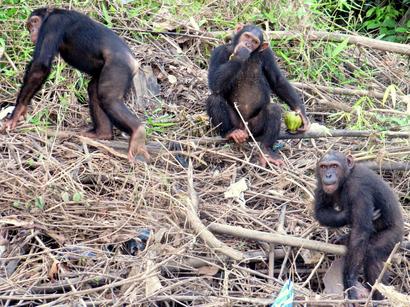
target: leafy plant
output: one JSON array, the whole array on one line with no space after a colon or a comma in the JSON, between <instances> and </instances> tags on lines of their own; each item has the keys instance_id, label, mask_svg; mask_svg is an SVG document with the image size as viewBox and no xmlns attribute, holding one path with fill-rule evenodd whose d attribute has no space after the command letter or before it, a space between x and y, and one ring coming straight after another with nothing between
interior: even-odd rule
<instances>
[{"instance_id":1,"label":"leafy plant","mask_svg":"<svg viewBox=\"0 0 410 307\"><path fill-rule=\"evenodd\" d=\"M147 118L146 124L147 134L149 135L155 132L160 133L161 133L165 132L166 128L172 127L173 126L177 124L172 120L174 120L174 116L169 114L165 114L157 116L155 116L155 114L161 111L159 108L152 113L153 115L148 117Z\"/></svg>"},{"instance_id":2,"label":"leafy plant","mask_svg":"<svg viewBox=\"0 0 410 307\"><path fill-rule=\"evenodd\" d=\"M403 42L410 39L410 20L402 26L398 26L398 21L402 13L391 4L390 4L383 7L375 6L371 8L367 11L365 16L367 20L363 23L363 27L367 30L376 30L379 34L378 38L381 39L394 42Z\"/></svg>"}]
</instances>

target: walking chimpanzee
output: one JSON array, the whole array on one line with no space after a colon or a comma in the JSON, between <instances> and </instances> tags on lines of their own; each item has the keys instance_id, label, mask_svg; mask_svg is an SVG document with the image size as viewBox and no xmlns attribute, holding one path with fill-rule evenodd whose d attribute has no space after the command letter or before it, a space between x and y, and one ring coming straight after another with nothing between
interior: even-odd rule
<instances>
[{"instance_id":1,"label":"walking chimpanzee","mask_svg":"<svg viewBox=\"0 0 410 307\"><path fill-rule=\"evenodd\" d=\"M268 43L263 41L263 31L255 25L239 25L231 43L217 47L212 53L209 66L208 81L211 94L207 100L207 111L213 125L218 126L221 136L233 140L237 143L245 142L250 137L235 107L236 103L241 115L248 124L248 128L256 139L261 142L261 148L264 154L260 156L260 163L265 166L268 161L278 165L283 163L278 154L274 152L272 147L278 139L281 120L281 110L278 105L269 103L271 90L275 93L295 111L301 115L303 124L299 131L306 131L310 125L305 112L305 106L291 85L281 72L276 62L274 54Z\"/></svg>"},{"instance_id":2,"label":"walking chimpanzee","mask_svg":"<svg viewBox=\"0 0 410 307\"><path fill-rule=\"evenodd\" d=\"M6 121L1 130L14 129L19 121L27 112L29 102L45 81L51 70L52 62L57 52L70 65L92 76L88 88L90 113L94 128L82 134L87 137L99 139L111 139L113 135L113 124L130 135L128 157L131 162L136 154L142 154L147 160L149 156L145 146L145 131L144 127L134 114L127 108L123 101L124 97L132 82L133 77L138 68L137 63L126 43L111 30L77 11L53 8L41 8L33 11L28 19L27 24L31 39L35 46L33 57L26 70L22 87L17 98L16 106L10 118Z\"/></svg>"},{"instance_id":3,"label":"walking chimpanzee","mask_svg":"<svg viewBox=\"0 0 410 307\"><path fill-rule=\"evenodd\" d=\"M350 224L351 230L348 238L347 251L344 262L343 277L344 289L347 290L349 299L358 299L358 293L354 286L358 281L359 270L363 267L364 271L365 286L369 287L373 285L380 274L383 267L383 262L387 259L395 245L403 239L404 224L399 202L391 188L378 176L373 171L363 166L355 165L352 155L346 156L340 152L332 151L323 156L318 163L316 171L317 183L315 194L315 216L321 225L332 227L341 227ZM377 290L372 298L376 299L383 299L382 295ZM374 220L374 211L380 212ZM382 280L386 282L386 275Z\"/></svg>"}]
</instances>

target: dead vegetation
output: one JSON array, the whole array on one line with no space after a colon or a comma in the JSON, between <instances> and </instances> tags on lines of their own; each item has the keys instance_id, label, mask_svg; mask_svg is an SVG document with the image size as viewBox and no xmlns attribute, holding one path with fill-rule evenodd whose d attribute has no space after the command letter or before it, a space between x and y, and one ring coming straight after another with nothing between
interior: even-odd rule
<instances>
[{"instance_id":1,"label":"dead vegetation","mask_svg":"<svg viewBox=\"0 0 410 307\"><path fill-rule=\"evenodd\" d=\"M335 255L298 247L222 234L211 227L212 223L229 225L267 233L284 234L297 238L328 242L343 231L328 231L313 220L311 208L315 184L314 168L319 156L331 148L353 153L358 161L374 161L380 166L387 162L408 162L410 154L409 138L341 137L282 141L285 167L262 169L253 162L257 147L252 144L241 146L209 141L199 142L198 138L215 136L205 116L204 101L207 95L206 70L207 52L215 41L199 38L208 35L196 33L198 37L151 35L144 36L144 42L136 41L129 32L138 27L138 20L131 21L116 15L117 32L125 38L142 64L151 66L160 87L160 95L149 100L149 107L142 108L135 103L135 95L128 98L129 106L148 122L148 128L159 128L164 121L174 123L160 132L152 131L148 139L155 153L152 162L129 165L123 150L126 146L126 137L118 134L113 142L95 142L75 135L88 120L87 103L77 103L78 93L69 88L69 84L79 82L77 73L65 67L60 80L52 77L32 102L30 113L36 115L46 113L50 125L41 121L22 124L16 132L0 135L0 300L4 306L37 304L124 305L164 306L187 305L219 306L234 305L250 306L272 303L286 279L291 278L295 284L295 300L302 304L343 304L343 298L324 294L323 276ZM410 98L408 57L357 46L346 51L344 56L352 58L356 68L342 64L340 71L349 75L364 64L379 70L370 84L354 84L343 87L348 90L367 89L383 93L388 85L396 84L399 97ZM332 129L343 129L355 119L356 113L335 123L328 117L336 111L350 112L363 92L348 93L327 91L327 87L336 87L324 76L315 80L301 80L318 87L306 86L300 93L304 98L310 118ZM410 170L398 171L381 170L380 174L389 182L400 198L405 216L405 240L410 241L409 206ZM410 251L404 247L400 249L389 267L392 275L391 285L399 292L396 296L410 293ZM373 121L375 113L403 115L410 101L376 98L374 106L365 110L366 120ZM18 85L1 75L0 103L14 102ZM141 243L137 236L144 228L152 231L145 248L130 255L136 248L130 242ZM246 188L237 197L224 198L230 184L245 180ZM2 60L22 73L25 62L18 63L7 57ZM179 142L183 147L176 151L169 146L173 142ZM180 165L183 160L192 162L192 169ZM408 125L400 132L410 132Z\"/></svg>"}]
</instances>

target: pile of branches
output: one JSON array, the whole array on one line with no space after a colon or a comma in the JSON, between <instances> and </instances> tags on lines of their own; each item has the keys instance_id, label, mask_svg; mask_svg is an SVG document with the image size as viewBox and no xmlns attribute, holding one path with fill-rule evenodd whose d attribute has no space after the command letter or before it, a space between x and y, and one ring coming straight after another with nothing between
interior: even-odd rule
<instances>
[{"instance_id":1,"label":"pile of branches","mask_svg":"<svg viewBox=\"0 0 410 307\"><path fill-rule=\"evenodd\" d=\"M145 38L145 43L136 43L124 28L122 35L131 46L137 59L150 67L161 89L160 95L150 99L148 109L142 110L132 94L126 103L141 117L145 117L150 133L148 140L153 159L148 163L138 162L130 166L125 154L128 138L118 133L113 142L99 142L78 136L79 129L89 120L87 106L77 102L77 96L67 90L66 85L77 80L77 76L71 69L64 72L66 83L49 82L32 102L31 113L36 114L47 108L50 124L45 127L25 122L17 131L0 136L0 300L6 305L79 303L83 305L116 305L131 304L171 306L212 303L216 306L230 304L248 306L271 303L288 277L294 281L295 300L301 303L343 303L342 296L324 294L323 277L335 257L345 254L344 247L328 243L347 229L331 231L319 226L312 216L315 165L321 155L331 148L352 153L358 161L370 163L395 190L401 201L405 218L405 239L410 240L409 207L410 172L406 166L397 171L385 167L386 163L401 163L409 161L410 147L409 138L371 135L359 137L337 137L281 140L284 147L281 152L286 165L282 168L262 168L254 162L258 147L251 143L241 146L221 142L209 125L204 110L204 101L208 93L206 82L206 68L200 68L207 60L203 53L220 41L212 39L213 34L171 37L166 35ZM348 54L358 63L366 62L381 69L374 81L375 90L361 92L356 88L333 89L334 85L322 80L296 84L305 100L309 116L331 129L344 129L348 123L342 120L335 124L328 117L338 111L351 112L355 100L364 95L373 96L378 104L372 112L394 112L396 106L389 100L383 103L377 93L383 93L386 84L394 83L403 91L398 99L410 92L408 67L400 55L357 46ZM410 250L402 246L389 267L392 278L391 283L399 293L410 293ZM16 93L13 85L2 87L0 94L2 101L13 101ZM239 193L228 196L235 183L242 187ZM158 132L164 119L172 125ZM63 97L70 102L64 110L60 102ZM11 63L22 72L25 63Z\"/></svg>"}]
</instances>

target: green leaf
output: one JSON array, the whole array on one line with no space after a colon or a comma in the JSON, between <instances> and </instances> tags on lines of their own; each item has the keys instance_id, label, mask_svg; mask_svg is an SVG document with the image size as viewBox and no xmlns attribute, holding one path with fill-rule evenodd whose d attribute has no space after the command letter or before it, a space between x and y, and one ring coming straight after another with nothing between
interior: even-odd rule
<instances>
[{"instance_id":1,"label":"green leaf","mask_svg":"<svg viewBox=\"0 0 410 307\"><path fill-rule=\"evenodd\" d=\"M394 29L382 28L380 32L385 35L392 35L396 34L396 31Z\"/></svg>"},{"instance_id":2,"label":"green leaf","mask_svg":"<svg viewBox=\"0 0 410 307\"><path fill-rule=\"evenodd\" d=\"M366 13L366 17L370 17L373 13L375 11L376 7L373 7L369 9Z\"/></svg>"},{"instance_id":3,"label":"green leaf","mask_svg":"<svg viewBox=\"0 0 410 307\"><path fill-rule=\"evenodd\" d=\"M61 193L62 200L67 203L68 202L70 201L69 193L65 191Z\"/></svg>"},{"instance_id":4,"label":"green leaf","mask_svg":"<svg viewBox=\"0 0 410 307\"><path fill-rule=\"evenodd\" d=\"M398 42L399 40L397 36L393 35L388 35L390 36L385 36L383 39L383 40L391 42Z\"/></svg>"},{"instance_id":5,"label":"green leaf","mask_svg":"<svg viewBox=\"0 0 410 307\"><path fill-rule=\"evenodd\" d=\"M111 18L105 5L106 4L102 4L102 6L103 16L106 23L109 28L112 28L112 25Z\"/></svg>"},{"instance_id":6,"label":"green leaf","mask_svg":"<svg viewBox=\"0 0 410 307\"><path fill-rule=\"evenodd\" d=\"M396 33L403 33L410 32L410 29L405 28L403 27L399 27L395 29Z\"/></svg>"},{"instance_id":7,"label":"green leaf","mask_svg":"<svg viewBox=\"0 0 410 307\"><path fill-rule=\"evenodd\" d=\"M332 57L336 57L339 53L346 49L346 48L348 44L348 40L349 40L347 37L346 39L341 42L341 43L337 45L335 49L333 50L331 55Z\"/></svg>"},{"instance_id":8,"label":"green leaf","mask_svg":"<svg viewBox=\"0 0 410 307\"><path fill-rule=\"evenodd\" d=\"M367 30L375 29L380 27L380 22L376 21L369 21L365 23L365 26Z\"/></svg>"},{"instance_id":9,"label":"green leaf","mask_svg":"<svg viewBox=\"0 0 410 307\"><path fill-rule=\"evenodd\" d=\"M35 206L40 209L44 209L45 204L44 200L42 196L40 196L36 198L35 201Z\"/></svg>"},{"instance_id":10,"label":"green leaf","mask_svg":"<svg viewBox=\"0 0 410 307\"><path fill-rule=\"evenodd\" d=\"M393 105L393 108L395 108L397 95L396 94L396 87L394 84L390 84L386 89L384 93L382 101L382 105L386 105L385 104L389 96L390 94L391 96L392 101Z\"/></svg>"},{"instance_id":11,"label":"green leaf","mask_svg":"<svg viewBox=\"0 0 410 307\"><path fill-rule=\"evenodd\" d=\"M20 208L21 204L19 200L15 200L12 204L12 206L16 208Z\"/></svg>"},{"instance_id":12,"label":"green leaf","mask_svg":"<svg viewBox=\"0 0 410 307\"><path fill-rule=\"evenodd\" d=\"M391 18L390 17L386 18L383 22L382 25L389 28L395 28L396 26L396 22Z\"/></svg>"},{"instance_id":13,"label":"green leaf","mask_svg":"<svg viewBox=\"0 0 410 307\"><path fill-rule=\"evenodd\" d=\"M77 193L74 193L73 197L73 201L76 202L80 202L82 198L82 194L79 192L75 192Z\"/></svg>"}]
</instances>

